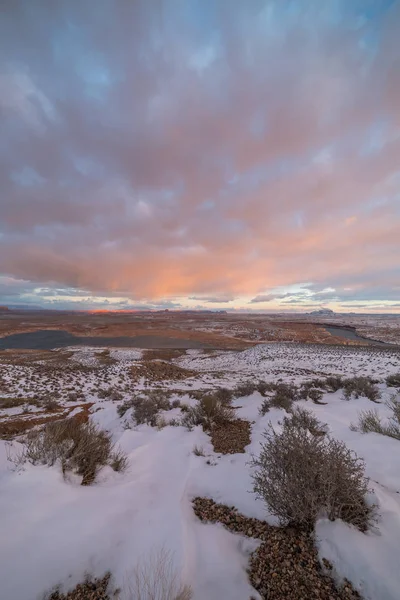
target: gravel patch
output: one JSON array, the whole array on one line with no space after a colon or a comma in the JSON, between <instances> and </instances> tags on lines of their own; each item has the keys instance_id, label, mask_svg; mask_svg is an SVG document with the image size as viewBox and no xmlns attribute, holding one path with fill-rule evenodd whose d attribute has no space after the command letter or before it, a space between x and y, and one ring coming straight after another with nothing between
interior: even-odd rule
<instances>
[{"instance_id":1,"label":"gravel patch","mask_svg":"<svg viewBox=\"0 0 400 600\"><path fill-rule=\"evenodd\" d=\"M60 590L56 590L50 593L50 595L46 596L46 600L111 600L115 595L107 591L110 582L111 574L107 573L103 578L88 579L84 582L77 585L74 589L64 595Z\"/></svg>"},{"instance_id":2,"label":"gravel patch","mask_svg":"<svg viewBox=\"0 0 400 600\"><path fill-rule=\"evenodd\" d=\"M211 430L211 439L215 452L225 454L244 453L246 445L250 444L251 439L250 435L251 431L250 423L248 421L241 419L236 419L219 425L215 425Z\"/></svg>"},{"instance_id":3,"label":"gravel patch","mask_svg":"<svg viewBox=\"0 0 400 600\"><path fill-rule=\"evenodd\" d=\"M362 598L346 579L340 588L336 586L331 574L332 567L327 560L323 560L324 566L320 564L312 535L290 528L282 528L274 527L263 521L241 515L236 508L218 504L210 499L197 497L192 501L195 515L202 521L219 522L232 531L251 537L260 539L262 542L258 549L251 555L248 571L250 582L265 600L358 600Z\"/></svg>"}]
</instances>

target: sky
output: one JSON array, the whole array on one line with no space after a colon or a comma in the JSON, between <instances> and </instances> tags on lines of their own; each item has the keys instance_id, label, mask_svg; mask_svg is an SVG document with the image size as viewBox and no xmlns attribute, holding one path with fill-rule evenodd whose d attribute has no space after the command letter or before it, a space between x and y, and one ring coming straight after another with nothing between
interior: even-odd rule
<instances>
[{"instance_id":1,"label":"sky","mask_svg":"<svg viewBox=\"0 0 400 600\"><path fill-rule=\"evenodd\" d=\"M0 305L69 309L198 308L251 311L309 310L324 307L343 312L400 312L400 0L3 0L0 16Z\"/></svg>"}]
</instances>

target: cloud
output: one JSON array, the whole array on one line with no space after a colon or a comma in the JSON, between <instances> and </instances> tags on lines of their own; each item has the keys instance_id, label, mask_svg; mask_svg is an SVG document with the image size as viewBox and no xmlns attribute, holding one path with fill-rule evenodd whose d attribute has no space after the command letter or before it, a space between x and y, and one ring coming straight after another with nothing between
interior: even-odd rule
<instances>
[{"instance_id":1,"label":"cloud","mask_svg":"<svg viewBox=\"0 0 400 600\"><path fill-rule=\"evenodd\" d=\"M253 298L250 302L251 303L259 303L270 302L274 300L283 297L279 295L269 294L265 294L267 295L260 295Z\"/></svg>"},{"instance_id":2,"label":"cloud","mask_svg":"<svg viewBox=\"0 0 400 600\"><path fill-rule=\"evenodd\" d=\"M224 303L228 303L232 302L235 298L232 296L220 296L212 297L192 296L194 297L189 297L189 300L199 301L201 302L215 304Z\"/></svg>"},{"instance_id":3,"label":"cloud","mask_svg":"<svg viewBox=\"0 0 400 600\"><path fill-rule=\"evenodd\" d=\"M399 3L371 15L346 0L298 2L295 11L279 0L254 0L234 8L222 1L206 0L200 4L188 2L184 12L174 1L118 3L104 0L94 12L87 3L34 3L13 3L0 23L0 109L2 113L0 224L0 274L30 282L35 287L85 291L90 296L126 297L136 302L193 297L207 303L227 302L242 296L253 297L250 304L286 299L264 291L308 281L320 288L352 286L352 299L378 291L389 300L399 279L400 227L399 198L400 130ZM321 292L320 300L348 298L347 293Z\"/></svg>"}]
</instances>

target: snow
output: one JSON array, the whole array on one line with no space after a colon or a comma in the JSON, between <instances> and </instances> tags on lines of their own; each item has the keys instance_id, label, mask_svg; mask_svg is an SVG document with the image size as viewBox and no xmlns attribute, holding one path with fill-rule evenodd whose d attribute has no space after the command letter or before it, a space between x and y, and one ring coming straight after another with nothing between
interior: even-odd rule
<instances>
[{"instance_id":1,"label":"snow","mask_svg":"<svg viewBox=\"0 0 400 600\"><path fill-rule=\"evenodd\" d=\"M235 507L243 514L276 523L263 504L252 492L250 456L258 453L263 432L270 421L277 429L285 413L277 408L260 417L261 394L257 393L234 401L238 417L248 419L252 425L251 442L244 454L221 455L214 452L209 436L198 426L189 432L182 427L166 427L160 430L144 425L125 429L130 413L118 418L117 403L87 394L87 400L95 401L91 417L99 426L112 432L113 440L128 454L129 468L123 475L106 468L101 471L94 486L83 487L73 478L64 480L58 466L50 467L25 465L23 469L12 469L6 452L18 453L21 445L14 441L10 450L4 441L0 441L0 574L3 600L33 600L60 582L68 589L83 579L85 571L99 577L110 569L117 586L123 586L137 562L164 547L172 553L174 564L184 582L192 586L195 600L242 600L257 595L249 583L246 572L249 554L257 545L257 541L227 531L221 525L201 523L195 516L190 503L194 496L201 495ZM349 428L351 422L356 424L360 410L375 408L384 420L390 414L384 403L374 404L365 398L345 400L340 392L324 395L325 406L300 401L328 426L331 436L342 440L363 459L374 490L373 499L379 505L379 518L375 527L365 535L339 520L333 523L320 518L316 526L316 540L321 558L326 557L333 563L338 581L346 576L367 600L397 600L400 562L400 441L375 434L362 434ZM255 375L258 379L296 381L322 374L380 374L380 378L400 370L399 355L384 352L286 344L269 344L239 352L216 353L212 358L193 351L175 362L200 372L193 388L199 387L200 375L210 385L231 385ZM124 370L141 357L135 353L125 354L122 349L114 357L121 362L108 367L112 386L121 377L126 385ZM95 386L96 373L85 374L87 388ZM163 413L167 420L179 416L179 407ZM193 404L194 400L187 394L174 396L186 404ZM172 387L188 392L187 382L174 382ZM394 392L381 384L384 401ZM194 446L202 447L205 457L193 455ZM29 370L18 367L19 376L25 377Z\"/></svg>"}]
</instances>

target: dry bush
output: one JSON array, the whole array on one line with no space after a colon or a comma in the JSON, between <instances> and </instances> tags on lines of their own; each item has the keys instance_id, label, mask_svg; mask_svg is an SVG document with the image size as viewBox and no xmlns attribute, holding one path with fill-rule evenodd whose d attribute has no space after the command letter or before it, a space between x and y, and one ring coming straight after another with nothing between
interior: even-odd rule
<instances>
[{"instance_id":1,"label":"dry bush","mask_svg":"<svg viewBox=\"0 0 400 600\"><path fill-rule=\"evenodd\" d=\"M386 379L386 385L389 387L396 387L400 388L400 373L396 373L398 374L393 374L388 376Z\"/></svg>"},{"instance_id":2,"label":"dry bush","mask_svg":"<svg viewBox=\"0 0 400 600\"><path fill-rule=\"evenodd\" d=\"M127 455L119 448L114 449L110 456L109 464L114 471L119 472L124 472L127 470L129 462Z\"/></svg>"},{"instance_id":3,"label":"dry bush","mask_svg":"<svg viewBox=\"0 0 400 600\"><path fill-rule=\"evenodd\" d=\"M122 418L129 409L133 408L138 401L138 397L134 396L133 398L122 403L122 404L117 407L117 413L120 418Z\"/></svg>"},{"instance_id":4,"label":"dry bush","mask_svg":"<svg viewBox=\"0 0 400 600\"><path fill-rule=\"evenodd\" d=\"M191 587L182 583L174 567L173 560L173 555L165 549L161 549L160 551L152 553L148 559L142 560L128 576L126 585L124 587L123 600L191 600L192 596L192 592Z\"/></svg>"},{"instance_id":5,"label":"dry bush","mask_svg":"<svg viewBox=\"0 0 400 600\"><path fill-rule=\"evenodd\" d=\"M91 422L84 423L72 418L51 422L45 425L43 429L29 433L27 437L24 452L25 459L34 464L42 464L53 465L59 461L64 474L70 471L82 476L82 485L87 485L93 482L100 467L108 464L116 470L122 471L127 465L127 459L121 450L115 450L111 440L111 434L101 430Z\"/></svg>"},{"instance_id":6,"label":"dry bush","mask_svg":"<svg viewBox=\"0 0 400 600\"><path fill-rule=\"evenodd\" d=\"M46 399L43 405L43 409L44 408L46 412L53 412L62 409L62 407L54 400L50 398L48 399Z\"/></svg>"},{"instance_id":7,"label":"dry bush","mask_svg":"<svg viewBox=\"0 0 400 600\"><path fill-rule=\"evenodd\" d=\"M376 386L375 381L368 377L354 377L343 380L344 393L344 397L348 400L353 397L357 398L362 397L366 397L372 401L377 402L381 396L379 390Z\"/></svg>"},{"instance_id":8,"label":"dry bush","mask_svg":"<svg viewBox=\"0 0 400 600\"><path fill-rule=\"evenodd\" d=\"M320 402L322 399L323 395L323 391L313 388L308 391L308 398L314 402L315 403L320 403Z\"/></svg>"},{"instance_id":9,"label":"dry bush","mask_svg":"<svg viewBox=\"0 0 400 600\"><path fill-rule=\"evenodd\" d=\"M269 398L265 398L262 403L259 409L259 411L260 415L264 416L267 412L269 412L271 406L270 404L270 400Z\"/></svg>"},{"instance_id":10,"label":"dry bush","mask_svg":"<svg viewBox=\"0 0 400 600\"><path fill-rule=\"evenodd\" d=\"M171 392L167 390L156 389L151 391L147 394L147 398L152 402L158 406L159 410L171 410L171 403L169 399Z\"/></svg>"},{"instance_id":11,"label":"dry bush","mask_svg":"<svg viewBox=\"0 0 400 600\"><path fill-rule=\"evenodd\" d=\"M264 433L265 441L261 447L261 452L258 458L253 458L252 464L255 469L253 476L254 492L266 502L268 510L279 519L280 523L311 529L319 515L325 513L331 521L339 517L365 531L374 514L374 507L367 506L365 499L368 489L368 481L364 473L364 464L344 443L331 438L313 435L307 430L301 427L295 427L284 424L281 434L276 433L272 426Z\"/></svg>"},{"instance_id":12,"label":"dry bush","mask_svg":"<svg viewBox=\"0 0 400 600\"><path fill-rule=\"evenodd\" d=\"M274 388L274 384L269 383L262 380L260 380L257 384L256 390L263 396L265 396L267 392L271 392Z\"/></svg>"},{"instance_id":13,"label":"dry bush","mask_svg":"<svg viewBox=\"0 0 400 600\"><path fill-rule=\"evenodd\" d=\"M283 422L284 426L304 429L308 431L314 435L325 435L327 432L327 425L318 420L316 416L310 411L306 409L299 407L295 407L292 411L290 415L283 418Z\"/></svg>"},{"instance_id":14,"label":"dry bush","mask_svg":"<svg viewBox=\"0 0 400 600\"><path fill-rule=\"evenodd\" d=\"M361 411L359 415L359 420L357 425L352 424L350 428L354 431L358 431L362 433L368 433L372 432L387 436L395 439L400 440L400 403L394 399L391 399L386 405L391 409L392 413L387 424L383 423L376 409L372 410Z\"/></svg>"},{"instance_id":15,"label":"dry bush","mask_svg":"<svg viewBox=\"0 0 400 600\"><path fill-rule=\"evenodd\" d=\"M327 376L325 382L325 386L326 384L327 391L332 392L332 393L337 391L343 387L343 379L339 376Z\"/></svg>"},{"instance_id":16,"label":"dry bush","mask_svg":"<svg viewBox=\"0 0 400 600\"><path fill-rule=\"evenodd\" d=\"M232 403L233 397L233 391L227 388L218 388L214 393L215 396L222 404L229 405Z\"/></svg>"},{"instance_id":17,"label":"dry bush","mask_svg":"<svg viewBox=\"0 0 400 600\"><path fill-rule=\"evenodd\" d=\"M324 392L334 393L343 387L344 385L343 379L339 376L328 376L324 379L316 378L302 383L299 393L300 398L306 400L310 399L317 403L321 400Z\"/></svg>"},{"instance_id":18,"label":"dry bush","mask_svg":"<svg viewBox=\"0 0 400 600\"><path fill-rule=\"evenodd\" d=\"M171 406L171 408L180 408L181 406L181 401L179 399L175 399L177 400L172 401Z\"/></svg>"},{"instance_id":19,"label":"dry bush","mask_svg":"<svg viewBox=\"0 0 400 600\"><path fill-rule=\"evenodd\" d=\"M391 419L400 426L400 400L395 398L396 397L392 397L389 401L386 402L386 406L392 411L392 415Z\"/></svg>"},{"instance_id":20,"label":"dry bush","mask_svg":"<svg viewBox=\"0 0 400 600\"><path fill-rule=\"evenodd\" d=\"M160 410L168 410L171 408L171 404L168 398L168 392L164 392L161 390L154 390L145 397L137 397L132 400L133 412L133 417L138 425L145 423L153 427L157 425L157 417Z\"/></svg>"},{"instance_id":21,"label":"dry bush","mask_svg":"<svg viewBox=\"0 0 400 600\"><path fill-rule=\"evenodd\" d=\"M25 403L29 402L29 400L21 398L6 398L2 397L4 398L0 398L0 409L8 409L24 405Z\"/></svg>"},{"instance_id":22,"label":"dry bush","mask_svg":"<svg viewBox=\"0 0 400 600\"><path fill-rule=\"evenodd\" d=\"M248 396L252 395L257 388L257 384L256 384L252 381L248 381L241 384L237 385L233 391L233 395L237 398Z\"/></svg>"},{"instance_id":23,"label":"dry bush","mask_svg":"<svg viewBox=\"0 0 400 600\"><path fill-rule=\"evenodd\" d=\"M270 407L285 409L288 413L291 410L293 402L298 399L298 391L296 386L290 384L280 383L275 385L275 391L269 402Z\"/></svg>"},{"instance_id":24,"label":"dry bush","mask_svg":"<svg viewBox=\"0 0 400 600\"><path fill-rule=\"evenodd\" d=\"M214 395L204 395L201 400L194 407L189 407L182 419L182 425L190 429L198 425L202 426L204 430L210 430L214 425L223 424L232 421L234 417L234 410L230 407L223 403Z\"/></svg>"}]
</instances>

